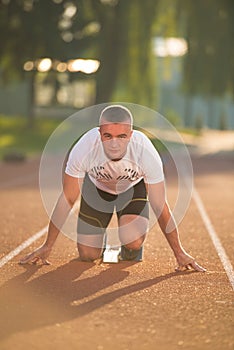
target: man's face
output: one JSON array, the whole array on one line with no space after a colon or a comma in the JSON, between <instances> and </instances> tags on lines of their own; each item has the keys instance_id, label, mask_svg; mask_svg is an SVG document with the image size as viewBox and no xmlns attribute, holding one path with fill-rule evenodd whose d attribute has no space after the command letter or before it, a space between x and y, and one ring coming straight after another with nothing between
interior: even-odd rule
<instances>
[{"instance_id":1,"label":"man's face","mask_svg":"<svg viewBox=\"0 0 234 350\"><path fill-rule=\"evenodd\" d=\"M109 159L114 160L116 160L115 161L120 159L125 155L130 138L132 134L132 131L130 123L108 123L106 122L101 125L99 130L105 153Z\"/></svg>"}]
</instances>

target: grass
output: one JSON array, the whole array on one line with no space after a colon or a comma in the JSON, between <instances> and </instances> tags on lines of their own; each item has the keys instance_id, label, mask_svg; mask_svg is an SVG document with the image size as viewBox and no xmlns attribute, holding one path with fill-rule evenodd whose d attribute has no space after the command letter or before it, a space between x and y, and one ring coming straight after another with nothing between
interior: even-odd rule
<instances>
[{"instance_id":1,"label":"grass","mask_svg":"<svg viewBox=\"0 0 234 350\"><path fill-rule=\"evenodd\" d=\"M27 125L27 119L23 117L18 117L6 116L0 115L0 159L3 159L7 154L14 153L20 153L26 156L32 156L41 153L49 137L54 130L61 122L61 120L54 119L38 118L35 121L35 125L33 129L29 129Z\"/></svg>"}]
</instances>

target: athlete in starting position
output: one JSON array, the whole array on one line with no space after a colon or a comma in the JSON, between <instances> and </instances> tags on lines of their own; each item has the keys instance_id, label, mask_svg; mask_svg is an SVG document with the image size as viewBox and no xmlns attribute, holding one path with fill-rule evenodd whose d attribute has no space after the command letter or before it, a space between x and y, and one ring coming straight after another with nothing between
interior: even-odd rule
<instances>
[{"instance_id":1,"label":"athlete in starting position","mask_svg":"<svg viewBox=\"0 0 234 350\"><path fill-rule=\"evenodd\" d=\"M90 130L77 142L70 153L65 170L63 182L63 190L57 202L50 221L47 238L42 246L20 260L21 265L30 262L35 263L40 260L45 264L58 235L70 211L80 194L81 198L77 229L77 245L80 259L84 261L93 261L101 257L103 250L103 243L105 231L115 210L118 218L118 232L120 241L124 248L125 259L131 260L136 257L145 240L149 219L149 202L157 218L159 225L167 240L177 260L179 270L192 268L198 271L206 271L185 250L180 242L178 230L166 199L164 176L161 159L151 142L142 132L133 130L133 119L129 110L121 105L114 105L105 108L100 115L99 127Z\"/></svg>"}]
</instances>

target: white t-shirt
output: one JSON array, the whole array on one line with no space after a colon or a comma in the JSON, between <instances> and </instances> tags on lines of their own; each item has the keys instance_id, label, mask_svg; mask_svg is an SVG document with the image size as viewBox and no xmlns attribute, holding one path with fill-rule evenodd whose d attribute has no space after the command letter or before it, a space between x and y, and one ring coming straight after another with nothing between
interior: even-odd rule
<instances>
[{"instance_id":1,"label":"white t-shirt","mask_svg":"<svg viewBox=\"0 0 234 350\"><path fill-rule=\"evenodd\" d=\"M65 171L69 176L80 178L84 178L86 173L97 188L109 193L116 194L124 192L136 184L144 178L145 183L152 184L160 182L164 180L163 168L161 158L151 142L142 132L134 130L128 144L126 153L124 157L117 161L113 161L106 156L102 143L98 127L92 129L82 136L72 149L69 156Z\"/></svg>"}]
</instances>

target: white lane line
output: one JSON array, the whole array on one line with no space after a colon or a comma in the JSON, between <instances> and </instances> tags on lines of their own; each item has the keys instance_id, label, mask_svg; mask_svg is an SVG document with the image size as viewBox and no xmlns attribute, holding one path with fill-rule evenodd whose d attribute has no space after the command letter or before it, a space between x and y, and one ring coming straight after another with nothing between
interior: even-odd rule
<instances>
[{"instance_id":1,"label":"white lane line","mask_svg":"<svg viewBox=\"0 0 234 350\"><path fill-rule=\"evenodd\" d=\"M194 199L201 216L208 232L216 250L218 255L225 270L229 280L234 291L234 271L231 263L229 259L215 230L206 211L202 201L199 194L195 188L193 190L193 199Z\"/></svg>"},{"instance_id":2,"label":"white lane line","mask_svg":"<svg viewBox=\"0 0 234 350\"><path fill-rule=\"evenodd\" d=\"M35 234L25 241L12 251L1 259L0 260L0 268L3 266L17 255L23 250L29 246L35 241L39 239L41 237L47 232L48 226L47 226L43 228Z\"/></svg>"}]
</instances>

